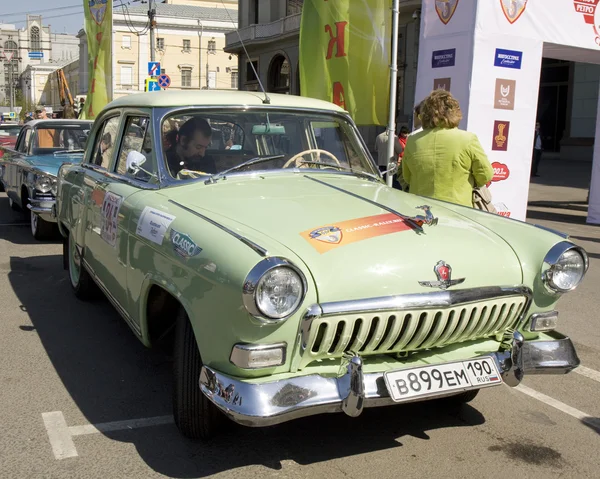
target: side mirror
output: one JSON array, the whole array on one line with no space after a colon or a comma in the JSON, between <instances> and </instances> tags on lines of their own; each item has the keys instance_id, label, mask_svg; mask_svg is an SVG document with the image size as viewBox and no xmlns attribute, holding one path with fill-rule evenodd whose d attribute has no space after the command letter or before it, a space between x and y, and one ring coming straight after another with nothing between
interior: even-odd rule
<instances>
[{"instance_id":1,"label":"side mirror","mask_svg":"<svg viewBox=\"0 0 600 479\"><path fill-rule=\"evenodd\" d=\"M140 170L141 166L146 162L146 157L142 154L134 150L130 152L127 156L126 163L126 169L128 173L136 174Z\"/></svg>"},{"instance_id":2,"label":"side mirror","mask_svg":"<svg viewBox=\"0 0 600 479\"><path fill-rule=\"evenodd\" d=\"M398 170L399 166L397 162L393 161L390 161L387 166L387 170L384 171L383 174L389 174L394 175Z\"/></svg>"}]
</instances>

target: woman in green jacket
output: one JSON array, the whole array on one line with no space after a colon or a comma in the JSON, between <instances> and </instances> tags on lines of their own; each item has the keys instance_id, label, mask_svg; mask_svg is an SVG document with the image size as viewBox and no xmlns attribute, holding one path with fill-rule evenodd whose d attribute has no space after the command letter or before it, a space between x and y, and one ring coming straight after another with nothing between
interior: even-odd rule
<instances>
[{"instance_id":1,"label":"woman in green jacket","mask_svg":"<svg viewBox=\"0 0 600 479\"><path fill-rule=\"evenodd\" d=\"M473 189L487 184L493 178L493 169L476 135L458 128L462 115L458 101L446 90L435 90L422 102L420 116L423 130L410 136L407 142L401 166L403 178L408 187L410 193L450 202L466 206L473 207Z\"/></svg>"}]
</instances>

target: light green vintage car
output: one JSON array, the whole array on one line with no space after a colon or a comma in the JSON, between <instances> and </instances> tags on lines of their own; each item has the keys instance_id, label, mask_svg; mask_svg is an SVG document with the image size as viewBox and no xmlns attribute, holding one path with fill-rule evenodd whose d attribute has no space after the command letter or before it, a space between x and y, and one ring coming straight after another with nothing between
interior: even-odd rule
<instances>
[{"instance_id":1,"label":"light green vintage car","mask_svg":"<svg viewBox=\"0 0 600 479\"><path fill-rule=\"evenodd\" d=\"M444 402L470 402L480 389L505 384L516 386L526 374L565 374L580 364L571 340L557 332L557 299L580 284L588 268L588 255L564 235L498 215L405 193L387 186L349 115L333 104L295 96L236 91L156 92L132 95L112 101L96 119L83 163L60 167L55 214L65 242L64 258L74 293L83 300L102 290L145 346L172 345L174 362L174 418L184 436L206 439L221 428L220 421L226 417L246 426L267 426L313 414L341 412L357 417L364 408L437 398Z\"/></svg>"}]
</instances>

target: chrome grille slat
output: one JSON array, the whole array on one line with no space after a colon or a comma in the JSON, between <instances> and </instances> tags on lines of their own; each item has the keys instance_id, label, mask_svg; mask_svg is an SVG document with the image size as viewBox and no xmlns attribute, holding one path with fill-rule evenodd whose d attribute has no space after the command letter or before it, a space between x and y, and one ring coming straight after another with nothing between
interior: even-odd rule
<instances>
[{"instance_id":1,"label":"chrome grille slat","mask_svg":"<svg viewBox=\"0 0 600 479\"><path fill-rule=\"evenodd\" d=\"M302 330L302 337L307 339L298 366L303 367L315 360L320 359L341 357L344 352L352 350L364 355L387 354L437 348L451 344L491 337L504 332L507 328L514 327L526 307L528 298L526 296L516 295L448 306L394 311L349 312L319 316L313 320L308 331Z\"/></svg>"}]
</instances>

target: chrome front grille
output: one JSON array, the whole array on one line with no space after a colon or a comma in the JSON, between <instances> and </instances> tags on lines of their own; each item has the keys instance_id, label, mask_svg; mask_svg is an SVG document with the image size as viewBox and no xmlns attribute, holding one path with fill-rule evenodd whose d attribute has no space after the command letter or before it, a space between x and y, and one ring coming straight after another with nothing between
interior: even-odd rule
<instances>
[{"instance_id":1,"label":"chrome front grille","mask_svg":"<svg viewBox=\"0 0 600 479\"><path fill-rule=\"evenodd\" d=\"M515 295L507 297L494 298L442 307L429 307L392 310L391 311L351 312L317 315L304 321L302 332L303 342L299 367L301 368L316 360L340 357L346 351L354 351L362 356L406 352L442 347L451 344L490 337L502 333L507 329L515 326L527 307L528 299L527 295Z\"/></svg>"}]
</instances>

